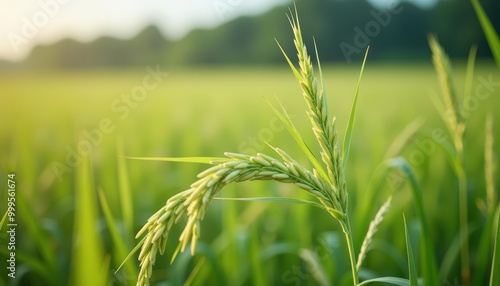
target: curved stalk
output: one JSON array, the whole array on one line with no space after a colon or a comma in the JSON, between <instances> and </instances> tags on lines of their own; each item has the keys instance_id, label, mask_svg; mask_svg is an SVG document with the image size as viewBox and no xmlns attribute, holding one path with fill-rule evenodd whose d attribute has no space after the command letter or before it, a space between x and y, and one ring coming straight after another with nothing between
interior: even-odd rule
<instances>
[{"instance_id":1,"label":"curved stalk","mask_svg":"<svg viewBox=\"0 0 500 286\"><path fill-rule=\"evenodd\" d=\"M358 285L359 281L358 280L358 276L356 264L357 264L352 235L349 219L346 215L342 221L341 220L341 225L345 236L348 248L349 255L351 267L352 276L353 280L353 285Z\"/></svg>"}]
</instances>

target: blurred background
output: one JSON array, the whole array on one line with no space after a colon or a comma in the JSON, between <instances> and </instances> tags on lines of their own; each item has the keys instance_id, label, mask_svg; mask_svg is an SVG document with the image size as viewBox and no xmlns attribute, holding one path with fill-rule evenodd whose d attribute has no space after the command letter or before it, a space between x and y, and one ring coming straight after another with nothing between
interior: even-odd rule
<instances>
[{"instance_id":1,"label":"blurred background","mask_svg":"<svg viewBox=\"0 0 500 286\"><path fill-rule=\"evenodd\" d=\"M0 0L0 181L3 185L9 173L16 173L16 278L9 278L6 267L0 267L0 285L134 285L139 270L135 253L119 272L115 272L138 241L134 235L169 197L188 188L205 166L188 164L130 160L123 156L163 157L222 156L224 151L275 155L266 143L282 148L308 167L307 160L265 101L282 102L296 125L318 155L300 90L276 42L295 60L292 34L287 16L295 4L288 0L94 1L62 0L18 1ZM488 248L480 248L486 217L484 206L498 203L487 198L485 164L485 118L492 113L494 134L500 134L500 76L487 41L470 1L446 0L313 0L296 2L305 41L313 52L313 36L318 48L331 113L337 117L339 136L343 138L365 50L371 46L362 82L347 174L355 247L358 252L371 219L388 196L394 194L393 206L381 226L359 276L364 279L382 276L408 277L402 213L406 215L414 242L418 242L420 232L409 187L389 175L377 189L373 184L376 168L389 155L407 158L422 187L442 285L461 285L458 237L459 232L457 180L443 150L431 142L428 135L443 132L446 143L453 140L432 101L440 95L439 81L433 68L427 37L435 34L453 63L453 74L458 96L463 99L462 111L468 125L465 137L465 158L468 183L471 259L474 285L484 285L488 278ZM214 201L203 223L199 252L193 257L184 252L171 266L169 262L182 226L175 227L165 255L158 258L152 279L152 285L351 285L348 255L340 226L327 214L307 206L257 202ZM221 197L281 196L314 199L296 187L268 182L251 182L226 187ZM500 1L482 0L482 4L496 31L500 31ZM466 88L467 62L471 47L478 47L472 85ZM9 238L5 222L0 234L0 256L3 266L12 251L6 247ZM0 216L7 212L8 188L0 187ZM315 266L303 254L305 249L317 257ZM410 133L399 150L400 137ZM495 163L499 151L497 141L494 149Z\"/></svg>"},{"instance_id":2,"label":"blurred background","mask_svg":"<svg viewBox=\"0 0 500 286\"><path fill-rule=\"evenodd\" d=\"M88 1L84 2L48 0L30 5L22 2L3 1L2 8L1 46L0 51L1 66L32 68L81 68L138 66L151 64L182 65L261 64L265 63L282 64L283 60L273 43L275 38L289 46L290 28L284 16L292 2L283 0L263 1L226 0L180 2L176 1L149 1L142 3L132 1L108 2ZM371 60L403 61L428 59L427 36L434 33L446 46L447 51L451 57L466 57L472 43L479 45L478 56L482 58L491 56L474 11L467 1L414 0L410 1L380 0L354 0L350 1L337 0L333 1L297 1L307 39L314 36L322 53L323 62L345 61L346 51L356 50L350 57L359 59L363 55L358 50L372 44ZM497 1L483 1L484 8L488 11L497 11L499 7ZM495 26L499 25L498 16L491 19Z\"/></svg>"}]
</instances>

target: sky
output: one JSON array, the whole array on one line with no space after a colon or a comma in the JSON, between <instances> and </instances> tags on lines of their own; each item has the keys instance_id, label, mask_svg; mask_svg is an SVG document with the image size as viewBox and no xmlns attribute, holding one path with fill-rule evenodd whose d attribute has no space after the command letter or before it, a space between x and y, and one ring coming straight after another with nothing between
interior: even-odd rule
<instances>
[{"instance_id":1,"label":"sky","mask_svg":"<svg viewBox=\"0 0 500 286\"><path fill-rule=\"evenodd\" d=\"M37 0L33 1L17 0L0 0L0 59L15 61L23 59L36 44L49 44L65 38L70 38L81 41L90 41L102 36L111 36L124 39L132 37L150 24L156 24L167 38L174 39L180 38L194 28L208 28L215 27L242 15L252 15L262 13L277 5L291 2L291 0L145 0L107 0L103 1L93 0ZM389 1L398 0L371 0L376 6L383 7ZM408 0L417 1L423 6L431 5L438 0Z\"/></svg>"}]
</instances>

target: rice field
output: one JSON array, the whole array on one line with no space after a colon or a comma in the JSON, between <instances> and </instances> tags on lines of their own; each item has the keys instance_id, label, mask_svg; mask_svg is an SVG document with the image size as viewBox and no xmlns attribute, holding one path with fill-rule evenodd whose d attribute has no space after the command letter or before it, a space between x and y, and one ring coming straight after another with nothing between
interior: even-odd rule
<instances>
[{"instance_id":1,"label":"rice field","mask_svg":"<svg viewBox=\"0 0 500 286\"><path fill-rule=\"evenodd\" d=\"M125 157L145 157L222 156L225 151L249 154L274 152L266 143L279 147L308 167L307 159L265 100L282 103L315 153L319 154L305 109L299 86L287 66L180 68L151 65L147 67L127 70L112 70L33 72L1 72L0 77L0 182L6 186L9 174L15 174L15 279L10 278L8 266L0 268L0 285L134 285L139 271L138 252L116 271L139 240L134 237L151 215L176 193L188 189L204 165L134 160ZM444 285L460 285L458 182L444 152L432 139L453 142L431 99L440 93L438 78L430 60L424 63L385 64L368 62L362 79L346 177L349 188L349 206L355 250L359 251L370 222L389 195L393 195L391 206L373 239L373 244L359 273L360 280L383 276L408 277L404 214L416 261L421 258L419 243L420 228L410 187L399 172L388 172L377 186L379 164L389 157L403 156L411 166L421 188L440 282ZM340 225L327 213L307 205L249 201L215 200L203 221L197 253L192 257L187 250L169 265L183 226L175 226L166 247L166 255L158 256L151 281L153 285L351 285L351 275L348 254ZM500 76L492 62L478 61L470 94L461 109L467 124L464 145L465 169L467 184L470 257L474 285L483 285L489 280L491 253L485 229L491 224L488 206L498 202L498 189L494 201L487 197L485 173L486 114L493 115L493 158L498 158L500 126ZM355 91L361 63L346 65L328 65L323 70L330 112L337 117L339 133L343 137ZM309 200L314 198L292 185L257 181L230 185L222 190L221 197L296 197ZM2 264L10 258L12 237L5 221L0 236L0 257ZM454 61L454 81L461 97L465 88L466 64ZM0 190L2 216L7 212L9 193L4 185ZM409 126L418 131L398 149L398 140ZM499 186L497 171L490 185ZM416 264L420 274L424 265Z\"/></svg>"}]
</instances>

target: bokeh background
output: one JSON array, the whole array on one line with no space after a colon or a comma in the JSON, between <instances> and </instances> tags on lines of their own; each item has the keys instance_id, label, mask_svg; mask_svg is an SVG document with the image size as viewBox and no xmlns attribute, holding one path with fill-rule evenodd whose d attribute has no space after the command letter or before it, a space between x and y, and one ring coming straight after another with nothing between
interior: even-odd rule
<instances>
[{"instance_id":1,"label":"bokeh background","mask_svg":"<svg viewBox=\"0 0 500 286\"><path fill-rule=\"evenodd\" d=\"M316 148L299 87L275 41L279 42L290 56L294 54L292 34L286 14L295 6L292 1L207 0L179 1L115 1L43 0L36 2L1 0L0 5L0 196L0 215L7 213L7 174L16 173L16 279L11 279L4 264L9 257L7 225L0 232L0 285L134 285L138 270L137 254L131 257L120 271L115 272L138 241L134 236L146 221L172 195L189 187L204 165L131 160L125 156L159 157L220 156L226 151L250 154L261 152L274 155L266 143L280 147L307 166L307 160L265 101L282 102L310 145ZM467 122L465 149L470 230L471 267L474 271L473 284L484 285L489 277L489 261L479 256L487 214L484 205L497 205L498 199L487 199L485 176L485 118L491 113L495 138L500 134L500 76L471 2L452 0L373 1L355 0L313 0L296 2L305 40L312 52L314 36L322 64L330 110L338 119L339 136L343 137L365 50L371 46L361 88L347 174L355 248L359 250L370 220L389 195L395 196L391 209L380 227L359 277L365 279L381 276L407 277L404 212L414 241L418 243L420 231L409 189L397 173L388 175L378 189L373 184L377 168L407 129L417 130L393 156L405 156L415 173L424 192L425 207L435 248L440 281L445 285L461 285L458 239L459 232L457 180L443 150L428 137L435 132L448 132L432 100L440 95L439 82L432 65L428 37L435 34L453 62L454 82L460 98L466 98L462 110ZM340 225L327 214L307 206L261 202L215 201L203 223L199 251L194 257L182 253L172 265L168 264L182 226L175 227L164 256L157 259L152 285L350 285L350 270L347 250ZM313 199L296 187L268 182L250 182L226 187L221 197L250 197L277 196ZM500 32L500 1L488 0L480 1L496 30ZM472 47L478 47L471 94L465 88L467 58ZM316 256L320 266L311 266L303 254L305 249ZM494 149L495 163L499 150L497 141ZM486 87L486 94L476 92L480 86ZM363 200L374 191L371 201ZM498 171L493 180L498 187Z\"/></svg>"}]
</instances>

